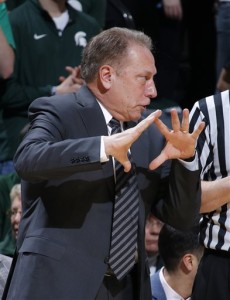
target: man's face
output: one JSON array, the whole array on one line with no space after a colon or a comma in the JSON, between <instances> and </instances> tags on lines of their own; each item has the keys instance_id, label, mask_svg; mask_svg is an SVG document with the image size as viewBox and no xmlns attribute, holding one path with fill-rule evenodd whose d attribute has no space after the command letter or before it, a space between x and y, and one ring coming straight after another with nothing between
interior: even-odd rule
<instances>
[{"instance_id":1,"label":"man's face","mask_svg":"<svg viewBox=\"0 0 230 300\"><path fill-rule=\"evenodd\" d=\"M157 94L154 82L153 77L156 73L155 62L151 52L146 48L142 47L138 45L130 46L127 57L124 59L124 63L120 70L114 70L110 92L110 111L115 111L119 115L118 120L125 121L136 120L140 119L142 113L150 102L150 98L154 98Z\"/></svg>"},{"instance_id":2,"label":"man's face","mask_svg":"<svg viewBox=\"0 0 230 300\"><path fill-rule=\"evenodd\" d=\"M13 235L17 240L19 224L21 219L22 210L22 206L20 197L18 196L16 196L13 201L11 207L11 223Z\"/></svg>"},{"instance_id":3,"label":"man's face","mask_svg":"<svg viewBox=\"0 0 230 300\"><path fill-rule=\"evenodd\" d=\"M163 225L163 223L153 215L149 215L146 221L145 230L145 247L147 252L153 254L159 253L158 252L158 240L160 231Z\"/></svg>"}]
</instances>

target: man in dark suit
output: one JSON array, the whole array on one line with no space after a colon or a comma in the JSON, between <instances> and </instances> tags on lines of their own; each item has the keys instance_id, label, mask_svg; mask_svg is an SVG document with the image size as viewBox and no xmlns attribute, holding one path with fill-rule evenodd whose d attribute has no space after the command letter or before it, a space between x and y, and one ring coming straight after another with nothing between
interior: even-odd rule
<instances>
[{"instance_id":1,"label":"man in dark suit","mask_svg":"<svg viewBox=\"0 0 230 300\"><path fill-rule=\"evenodd\" d=\"M143 33L120 28L113 28L104 31L91 40L84 50L81 68L86 85L77 93L38 99L33 102L29 110L30 128L15 155L15 167L22 179L22 190L23 212L19 232L17 248L18 253L15 257L3 299L75 299L79 300L108 299L151 299L149 270L144 241L145 215L144 203L155 202L155 214L164 221L172 224L176 227L187 228L193 225L196 220L200 205L199 171L189 171L184 165L194 165L193 162L179 162L176 158L186 159L194 156L195 142L203 127L203 122L192 134L188 133L189 123L189 112L185 109L181 125L176 110L172 112L172 131L159 119L161 112L156 111L140 122L141 116L149 102L149 98L157 95L153 79L156 72L155 63L151 51L151 40ZM138 188L138 226L136 244L135 263L131 270L118 280L111 265L110 246L115 190L113 161L117 160L123 165L126 173L134 169L128 157L129 148L135 165ZM165 160L174 158L169 179L169 190L165 186L166 179L162 181L159 167ZM112 117L118 119L125 130L112 136L108 124ZM163 151L161 142L157 143L161 131L168 141ZM167 199L161 200L162 192L167 193ZM129 246L125 251L129 254Z\"/></svg>"}]
</instances>

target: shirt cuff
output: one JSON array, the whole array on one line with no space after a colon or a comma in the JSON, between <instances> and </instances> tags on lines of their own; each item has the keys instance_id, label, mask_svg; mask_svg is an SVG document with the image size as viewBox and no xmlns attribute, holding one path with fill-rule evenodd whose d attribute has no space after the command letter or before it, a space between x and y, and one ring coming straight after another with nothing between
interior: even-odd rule
<instances>
[{"instance_id":1,"label":"shirt cuff","mask_svg":"<svg viewBox=\"0 0 230 300\"><path fill-rule=\"evenodd\" d=\"M56 86L52 86L51 89L51 95L56 95L57 86L56 88Z\"/></svg>"},{"instance_id":2,"label":"shirt cuff","mask_svg":"<svg viewBox=\"0 0 230 300\"><path fill-rule=\"evenodd\" d=\"M105 148L103 136L101 136L101 140L100 155L100 161L101 163L109 161L109 157L107 156L105 152Z\"/></svg>"},{"instance_id":3,"label":"shirt cuff","mask_svg":"<svg viewBox=\"0 0 230 300\"><path fill-rule=\"evenodd\" d=\"M187 169L191 171L197 171L199 169L198 156L196 151L194 159L192 161L188 161L190 162L180 159L178 159L183 166Z\"/></svg>"}]
</instances>

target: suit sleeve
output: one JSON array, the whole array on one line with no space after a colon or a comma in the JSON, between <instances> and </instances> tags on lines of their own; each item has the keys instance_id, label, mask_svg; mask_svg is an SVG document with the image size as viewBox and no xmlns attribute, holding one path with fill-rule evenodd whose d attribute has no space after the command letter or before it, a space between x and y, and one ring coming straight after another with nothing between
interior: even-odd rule
<instances>
[{"instance_id":1,"label":"suit sleeve","mask_svg":"<svg viewBox=\"0 0 230 300\"><path fill-rule=\"evenodd\" d=\"M178 229L185 230L197 225L200 217L199 213L201 201L200 175L200 171L190 171L183 166L179 161L173 160L172 162L170 174L169 178L165 178L163 183L164 191L165 196L156 203L154 207L154 212L160 219L174 227Z\"/></svg>"},{"instance_id":2,"label":"suit sleeve","mask_svg":"<svg viewBox=\"0 0 230 300\"><path fill-rule=\"evenodd\" d=\"M52 98L41 98L34 101L29 109L30 129L16 152L14 159L16 169L20 177L25 180L34 181L54 179L64 178L62 177L70 176L76 172L85 171L92 171L101 168L100 157L100 144L101 140L100 136L92 137L88 137L87 130L77 113L76 105L73 95L67 95L66 98L57 96Z\"/></svg>"}]
</instances>

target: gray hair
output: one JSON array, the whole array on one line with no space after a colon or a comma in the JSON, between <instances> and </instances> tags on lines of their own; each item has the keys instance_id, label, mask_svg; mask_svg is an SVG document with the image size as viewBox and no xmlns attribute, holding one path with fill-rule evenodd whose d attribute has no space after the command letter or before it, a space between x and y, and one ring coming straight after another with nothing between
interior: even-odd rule
<instances>
[{"instance_id":1,"label":"gray hair","mask_svg":"<svg viewBox=\"0 0 230 300\"><path fill-rule=\"evenodd\" d=\"M152 48L152 43L151 38L144 34L143 32L135 30L131 30L126 28L113 27L100 33L92 38L83 51L82 57L81 68L81 75L87 83L92 81L96 76L99 69L102 65L107 64L118 67L122 65L123 67L129 45L139 45L148 49L151 51L153 47Z\"/></svg>"},{"instance_id":2,"label":"gray hair","mask_svg":"<svg viewBox=\"0 0 230 300\"><path fill-rule=\"evenodd\" d=\"M13 200L18 196L21 200L21 184L15 184L12 188L10 192L10 196L11 202L12 204Z\"/></svg>"}]
</instances>

